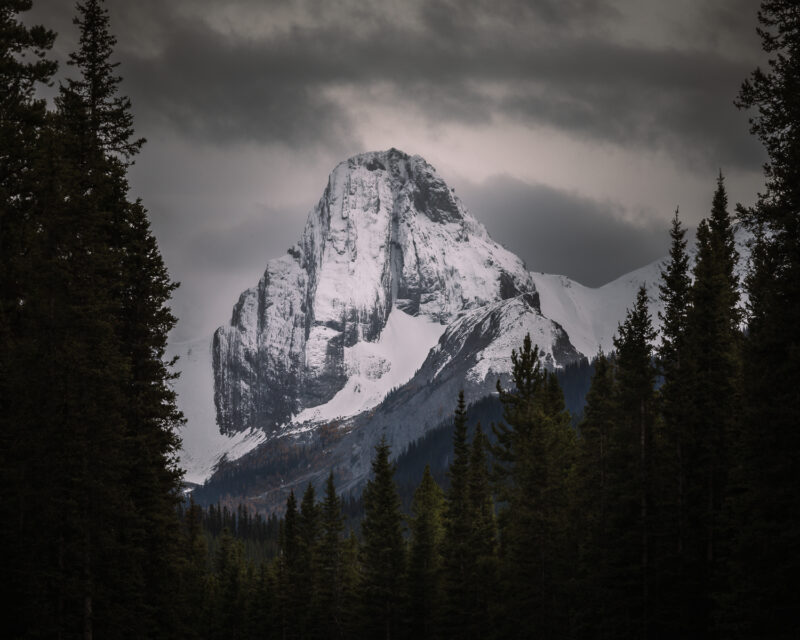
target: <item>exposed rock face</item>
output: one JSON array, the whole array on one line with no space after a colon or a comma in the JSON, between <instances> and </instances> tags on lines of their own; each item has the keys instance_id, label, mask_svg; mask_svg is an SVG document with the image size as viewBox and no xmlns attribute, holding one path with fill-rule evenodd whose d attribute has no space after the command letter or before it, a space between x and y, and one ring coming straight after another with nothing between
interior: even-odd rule
<instances>
[{"instance_id":1,"label":"exposed rock face","mask_svg":"<svg viewBox=\"0 0 800 640\"><path fill-rule=\"evenodd\" d=\"M540 313L535 287L521 260L490 239L484 227L471 216L431 166L421 158L393 150L359 155L339 164L331 174L322 198L310 213L300 242L281 258L271 261L257 286L243 293L234 308L230 324L217 330L213 340L214 394L218 423L223 434L257 428L270 432L285 424L304 409L328 403L348 382L347 350L359 343L378 340L393 308L447 325L466 312L526 294L526 303L533 313Z\"/></svg>"}]
</instances>

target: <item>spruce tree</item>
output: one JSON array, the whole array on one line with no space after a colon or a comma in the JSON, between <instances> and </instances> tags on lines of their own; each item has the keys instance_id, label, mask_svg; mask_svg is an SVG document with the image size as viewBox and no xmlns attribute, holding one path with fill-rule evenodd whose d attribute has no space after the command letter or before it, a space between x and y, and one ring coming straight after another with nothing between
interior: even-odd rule
<instances>
[{"instance_id":1,"label":"spruce tree","mask_svg":"<svg viewBox=\"0 0 800 640\"><path fill-rule=\"evenodd\" d=\"M297 592L300 630L299 637L304 639L316 638L322 631L319 627L318 594L319 537L320 533L320 509L316 502L316 496L314 486L309 482L302 498L299 517L298 554Z\"/></svg>"},{"instance_id":2,"label":"spruce tree","mask_svg":"<svg viewBox=\"0 0 800 640\"><path fill-rule=\"evenodd\" d=\"M277 577L280 618L278 622L281 638L286 639L298 638L302 604L299 597L299 578L301 562L300 555L300 528L299 524L296 498L292 489L287 499L286 509L280 533L280 553L277 563Z\"/></svg>"},{"instance_id":3,"label":"spruce tree","mask_svg":"<svg viewBox=\"0 0 800 640\"><path fill-rule=\"evenodd\" d=\"M103 487L113 487L128 504L119 540L106 542L121 545L113 557L126 558L125 579L105 592L118 594L107 602L126 601L132 634L153 636L171 628L177 623L162 605L178 585L178 528L175 510L181 476L175 460L179 441L174 430L182 422L169 383L173 376L164 362L167 334L176 321L166 305L175 286L169 279L141 203L128 201L126 171L144 140L134 139L130 101L118 93L121 79L113 73L117 63L111 62L115 40L110 31L108 12L98 0L78 3L75 21L80 31L79 47L69 58L80 74L63 85L56 102L58 110L56 121L64 159L60 178L63 182L65 219L60 223L83 245L89 238L94 246L89 249L92 263L80 266L85 280L89 276L95 300L107 298L103 320L112 328L120 361L120 372L107 378L107 387L115 380L125 406L121 423L111 427L119 444L104 443L106 454L99 456L115 467L116 480L103 482ZM119 629L121 612L109 614ZM96 529L105 530L103 516L98 515ZM89 483L100 484L97 478L86 478Z\"/></svg>"},{"instance_id":4,"label":"spruce tree","mask_svg":"<svg viewBox=\"0 0 800 640\"><path fill-rule=\"evenodd\" d=\"M181 635L188 637L199 637L203 634L205 629L204 610L205 606L207 573L206 568L208 545L203 529L203 517L202 508L190 500L183 519L183 535L182 582L179 592L181 598L180 611L182 622Z\"/></svg>"},{"instance_id":5,"label":"spruce tree","mask_svg":"<svg viewBox=\"0 0 800 640\"><path fill-rule=\"evenodd\" d=\"M574 435L557 380L541 366L537 348L531 345L530 336L526 336L521 351L512 351L512 379L516 388L507 392L497 383L506 425L498 429L499 441L494 450L498 469L498 494L501 501L500 523L502 584L501 590L503 634L513 636L524 630L544 638L560 636L569 623L569 605L567 596L572 562L567 536L569 524L569 479L574 459Z\"/></svg>"},{"instance_id":6,"label":"spruce tree","mask_svg":"<svg viewBox=\"0 0 800 640\"><path fill-rule=\"evenodd\" d=\"M655 370L651 343L655 337L648 308L647 290L643 284L639 290L633 307L629 309L614 341L616 352L616 383L614 397L616 417L609 435L608 482L610 508L607 515L608 533L614 543L608 557L609 569L606 587L609 591L607 602L611 608L605 615L610 635L615 638L646 637L651 629L652 586L654 581L652 561L653 541L653 433L655 418Z\"/></svg>"},{"instance_id":7,"label":"spruce tree","mask_svg":"<svg viewBox=\"0 0 800 640\"><path fill-rule=\"evenodd\" d=\"M680 586L684 599L683 611L686 616L686 627L697 632L710 632L716 627L717 607L714 594L726 588L721 582L727 570L722 563L729 552L727 547L731 534L728 530L725 501L731 464L731 442L737 432L740 412L740 318L737 282L734 270L737 258L723 179L720 174L713 199L711 215L699 225L697 235L697 252L686 330L687 368L682 373L688 384L687 394L683 401L689 409L688 423L690 447L686 447L686 544L684 565L688 567Z\"/></svg>"},{"instance_id":8,"label":"spruce tree","mask_svg":"<svg viewBox=\"0 0 800 640\"><path fill-rule=\"evenodd\" d=\"M29 294L26 290L28 270L31 266L25 257L35 232L34 204L37 188L36 156L41 152L40 144L46 121L46 102L36 98L36 89L49 82L57 67L56 63L47 58L56 34L40 25L28 26L21 19L32 6L31 0L3 0L0 4L0 257L0 346L5 357L0 358L0 383L12 373L9 350L25 325L19 323L26 308L20 304ZM2 416L10 415L9 395L2 393Z\"/></svg>"},{"instance_id":9,"label":"spruce tree","mask_svg":"<svg viewBox=\"0 0 800 640\"><path fill-rule=\"evenodd\" d=\"M344 638L345 626L344 575L344 553L342 536L344 528L341 500L337 495L334 482L333 472L331 472L326 483L325 497L321 507L321 518L320 523L321 535L319 553L319 582L318 593L319 619L322 629L326 630L327 638Z\"/></svg>"},{"instance_id":10,"label":"spruce tree","mask_svg":"<svg viewBox=\"0 0 800 640\"><path fill-rule=\"evenodd\" d=\"M52 420L41 404L46 391L45 336L39 331L47 326L45 305L35 303L44 297L37 277L41 265L36 262L45 245L38 231L41 221L41 199L38 185L44 178L42 157L50 139L45 101L36 98L36 91L52 77L57 65L47 57L56 34L39 25L30 26L24 15L31 7L31 0L3 0L0 4L0 543L6 552L5 576L0 594L8 609L14 611L5 632L12 637L22 637L25 633L47 635L57 633L58 619L52 531L59 521L49 501L51 489L50 460L44 458L50 446L45 420Z\"/></svg>"},{"instance_id":11,"label":"spruce tree","mask_svg":"<svg viewBox=\"0 0 800 640\"><path fill-rule=\"evenodd\" d=\"M682 226L676 210L670 231L671 242L669 260L662 270L659 291L664 310L658 314L662 322L661 341L657 351L659 365L663 381L659 394L659 402L662 419L660 426L661 456L655 463L657 474L655 490L661 507L659 526L661 532L655 559L658 563L661 584L657 607L653 612L654 623L661 629L671 629L674 634L691 627L687 615L694 605L688 604L700 596L687 589L688 577L696 568L696 559L687 553L687 537L689 533L689 494L688 475L691 471L694 440L691 431L691 406L688 400L691 393L691 368L687 346L687 321L690 309L691 280L689 274L689 259L686 249L685 230Z\"/></svg>"},{"instance_id":12,"label":"spruce tree","mask_svg":"<svg viewBox=\"0 0 800 640\"><path fill-rule=\"evenodd\" d=\"M575 470L573 481L573 522L578 523L576 536L578 573L576 577L576 636L606 638L610 637L607 616L609 609L609 556L614 540L609 534L609 513L612 508L610 477L611 436L617 420L617 405L615 401L614 362L600 351L594 361L594 372L579 430Z\"/></svg>"},{"instance_id":13,"label":"spruce tree","mask_svg":"<svg viewBox=\"0 0 800 640\"><path fill-rule=\"evenodd\" d=\"M459 394L456 408L453 419L453 458L448 470L450 486L447 492L445 525L447 544L444 549L444 578L445 594L443 632L446 637L464 637L467 632L469 623L467 613L470 609L468 576L469 568L472 563L472 550L469 545L469 536L472 525L468 491L469 471L469 446L467 438L467 415L463 389Z\"/></svg>"},{"instance_id":14,"label":"spruce tree","mask_svg":"<svg viewBox=\"0 0 800 640\"><path fill-rule=\"evenodd\" d=\"M471 562L468 568L469 602L468 616L469 622L468 638L489 638L493 632L493 606L498 586L497 581L498 564L497 551L497 530L494 501L492 496L487 457L489 443L478 423L471 443L468 476L468 500L471 525L468 538Z\"/></svg>"},{"instance_id":15,"label":"spruce tree","mask_svg":"<svg viewBox=\"0 0 800 640\"><path fill-rule=\"evenodd\" d=\"M342 604L341 625L343 637L357 637L361 627L360 621L361 605L360 597L361 593L361 581L362 569L360 559L359 541L354 530L351 530L350 534L344 541L342 555Z\"/></svg>"},{"instance_id":16,"label":"spruce tree","mask_svg":"<svg viewBox=\"0 0 800 640\"><path fill-rule=\"evenodd\" d=\"M212 639L242 639L246 630L245 617L246 575L241 541L235 539L226 527L222 533L214 559L214 591L215 609L209 634Z\"/></svg>"},{"instance_id":17,"label":"spruce tree","mask_svg":"<svg viewBox=\"0 0 800 640\"><path fill-rule=\"evenodd\" d=\"M747 280L749 323L744 349L745 395L744 430L738 446L738 463L742 470L736 500L740 523L735 556L734 596L728 604L727 615L730 625L741 630L741 636L790 638L796 626L794 595L800 588L800 538L797 458L800 454L800 400L796 391L800 385L800 351L797 328L800 324L800 91L800 20L796 2L785 0L764 0L761 4L758 29L764 51L769 55L768 67L756 69L743 84L736 105L751 110L750 130L762 143L769 157L765 167L766 188L753 209L741 211L755 238L751 248L752 265Z\"/></svg>"},{"instance_id":18,"label":"spruce tree","mask_svg":"<svg viewBox=\"0 0 800 640\"><path fill-rule=\"evenodd\" d=\"M442 555L445 537L444 516L445 501L444 494L431 475L429 465L426 465L421 482L414 494L410 527L411 536L409 554L407 584L407 605L410 637L424 639L439 638L440 634L442 598ZM456 542L448 539L449 546Z\"/></svg>"},{"instance_id":19,"label":"spruce tree","mask_svg":"<svg viewBox=\"0 0 800 640\"><path fill-rule=\"evenodd\" d=\"M405 552L400 501L394 479L394 467L389 461L390 448L383 438L376 448L376 453L372 463L372 475L363 493L364 518L361 524L362 538L362 574L360 587L362 596L362 635L366 637L381 637L389 640L400 636L401 607L405 565Z\"/></svg>"}]
</instances>

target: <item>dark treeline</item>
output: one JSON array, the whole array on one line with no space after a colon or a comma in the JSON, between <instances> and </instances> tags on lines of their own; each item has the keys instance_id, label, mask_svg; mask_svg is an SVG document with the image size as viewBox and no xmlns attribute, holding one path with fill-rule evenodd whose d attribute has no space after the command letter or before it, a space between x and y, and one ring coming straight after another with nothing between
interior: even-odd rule
<instances>
[{"instance_id":1,"label":"dark treeline","mask_svg":"<svg viewBox=\"0 0 800 640\"><path fill-rule=\"evenodd\" d=\"M176 428L181 422L164 357L167 333L176 321L166 305L175 286L168 276L142 204L128 197L127 171L143 141L135 137L129 101L120 94L107 13L97 0L77 3L75 19L81 36L69 60L71 78L60 83L52 105L37 97L37 87L50 82L57 66L46 57L56 35L41 26L28 26L21 18L31 5L30 0L0 1L0 481L0 544L4 552L1 602L10 614L3 625L3 637L72 638L112 637L153 638L178 633L186 616L172 603L183 581L180 531L176 508L180 500Z\"/></svg>"},{"instance_id":2,"label":"dark treeline","mask_svg":"<svg viewBox=\"0 0 800 640\"><path fill-rule=\"evenodd\" d=\"M107 13L98 0L77 3L78 49L70 56L76 77L63 83L51 108L35 94L56 72L47 55L55 34L21 22L30 0L0 0L0 214L0 546L4 555L5 636L13 638L504 638L795 638L800 555L798 476L800 395L800 18L795 1L764 0L760 17L762 40L773 61L743 84L737 104L752 111L751 128L767 148L766 188L753 209L736 211L754 237L746 282L737 282L733 225L722 175L697 235L697 260L690 271L681 221L674 216L670 257L662 272L663 337L657 342L642 288L616 335L614 353L597 357L584 413L574 426L557 376L544 369L529 338L512 355L512 382L498 389L503 418L487 428L468 429L463 394L454 415L445 490L425 468L405 514L387 444L377 446L358 527L347 533L343 504L330 477L320 498L310 484L301 497L290 494L283 519L183 503L176 461L178 414L164 357L167 332L175 322L166 305L174 286L166 272L142 205L128 197L127 170L142 142L134 137L129 102L119 93Z\"/></svg>"}]
</instances>

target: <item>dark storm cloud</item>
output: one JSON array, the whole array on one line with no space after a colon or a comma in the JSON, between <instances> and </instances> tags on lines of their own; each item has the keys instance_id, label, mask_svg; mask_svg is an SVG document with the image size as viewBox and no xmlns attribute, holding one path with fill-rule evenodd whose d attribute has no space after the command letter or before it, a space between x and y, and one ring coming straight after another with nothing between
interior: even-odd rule
<instances>
[{"instance_id":1,"label":"dark storm cloud","mask_svg":"<svg viewBox=\"0 0 800 640\"><path fill-rule=\"evenodd\" d=\"M396 105L415 111L434 126L446 123L488 123L497 118L556 128L584 139L665 151L684 162L758 169L763 158L757 144L747 134L746 116L735 111L731 101L758 57L754 4L751 0L713 1L686 5L687 40L650 47L656 37L633 24L624 38L616 34L614 27L625 15L607 2L587 0L475 0L417 0L394 6L380 2L255 2L248 0L224 3L143 0L133 3L116 0L109 3L123 44L125 88L132 95L139 120L146 128L162 125L191 137L222 144L243 142L278 143L304 148L353 148L359 142L354 108L359 101ZM247 15L264 19L268 28L247 32ZM223 19L214 9L239 6L236 16ZM706 46L722 40L735 43L722 53Z\"/></svg>"},{"instance_id":2,"label":"dark storm cloud","mask_svg":"<svg viewBox=\"0 0 800 640\"><path fill-rule=\"evenodd\" d=\"M526 261L529 270L566 275L588 286L598 286L665 255L668 249L667 229L645 220L633 222L624 219L625 210L618 204L593 200L543 185L531 185L508 176L497 176L478 184L466 184L459 189L460 195L471 212L483 222L492 236Z\"/></svg>"}]
</instances>

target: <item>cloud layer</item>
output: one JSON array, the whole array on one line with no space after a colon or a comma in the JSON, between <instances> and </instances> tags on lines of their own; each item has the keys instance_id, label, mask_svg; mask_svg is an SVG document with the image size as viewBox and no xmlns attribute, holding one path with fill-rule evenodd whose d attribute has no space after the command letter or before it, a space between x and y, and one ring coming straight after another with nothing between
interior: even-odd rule
<instances>
[{"instance_id":1,"label":"cloud layer","mask_svg":"<svg viewBox=\"0 0 800 640\"><path fill-rule=\"evenodd\" d=\"M747 130L747 116L731 106L742 80L763 59L755 29L757 5L751 0L488 0L174 0L107 0L126 92L133 100L138 132L150 140L131 177L134 190L148 205L168 266L185 285L177 300L186 337L224 321L243 281L254 283L266 260L284 251L322 190L327 172L341 159L358 152L396 145L436 163L446 180L456 174L460 195L496 237L525 258L532 269L565 273L587 284L600 284L659 256L666 246L662 233L677 203L693 225L704 214L717 169L735 175L740 192L754 191L764 154ZM63 61L76 42L71 2L34 0L33 18L59 31L56 54Z\"/></svg>"}]
</instances>

